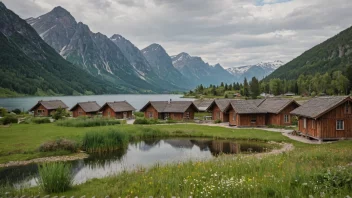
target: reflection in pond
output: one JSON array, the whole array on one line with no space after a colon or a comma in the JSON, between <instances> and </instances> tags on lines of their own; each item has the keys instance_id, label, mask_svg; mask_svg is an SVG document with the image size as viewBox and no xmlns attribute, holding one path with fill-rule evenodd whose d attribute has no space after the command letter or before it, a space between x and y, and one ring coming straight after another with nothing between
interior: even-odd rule
<instances>
[{"instance_id":1,"label":"reflection in pond","mask_svg":"<svg viewBox=\"0 0 352 198\"><path fill-rule=\"evenodd\" d=\"M199 139L189 139L171 138L173 139L155 140L155 139L129 143L127 149L101 155L91 155L87 159L68 162L72 164L72 172L74 179L74 184L78 184L94 178L100 178L119 173L125 170L127 171L137 169L141 167L146 168L156 164L161 164L192 160L204 160L213 158L220 154L233 154L246 153L265 152L266 148L263 147L263 143L259 144L255 142L242 142L223 140ZM26 165L28 166L11 167L0 169L0 185L4 183L9 183L19 187L35 186L38 174L37 164Z\"/></svg>"}]
</instances>

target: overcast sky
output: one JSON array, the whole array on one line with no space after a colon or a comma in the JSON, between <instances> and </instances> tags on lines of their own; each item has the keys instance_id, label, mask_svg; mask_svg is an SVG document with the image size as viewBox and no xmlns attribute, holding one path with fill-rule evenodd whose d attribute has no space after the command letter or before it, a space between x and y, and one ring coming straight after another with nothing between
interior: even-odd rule
<instances>
[{"instance_id":1,"label":"overcast sky","mask_svg":"<svg viewBox=\"0 0 352 198\"><path fill-rule=\"evenodd\" d=\"M48 12L57 6L61 6L69 11L76 19L88 25L93 32L100 32L109 36L116 33L120 34L142 49L152 43L160 43L171 56L185 51L193 56L199 56L211 64L219 63L226 68L231 67L257 63L263 61L281 60L287 62L291 60L310 48L333 36L352 25L352 0L2 0L8 8L14 11L23 18L36 17Z\"/></svg>"}]
</instances>

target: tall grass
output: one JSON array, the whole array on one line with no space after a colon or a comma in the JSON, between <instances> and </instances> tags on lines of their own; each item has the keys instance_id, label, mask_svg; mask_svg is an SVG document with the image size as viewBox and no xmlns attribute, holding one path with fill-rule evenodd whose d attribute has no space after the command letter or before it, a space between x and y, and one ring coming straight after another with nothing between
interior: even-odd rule
<instances>
[{"instance_id":1,"label":"tall grass","mask_svg":"<svg viewBox=\"0 0 352 198\"><path fill-rule=\"evenodd\" d=\"M90 127L103 126L116 125L121 124L121 120L102 118L78 118L76 119L72 119L60 120L55 123L59 126L72 127Z\"/></svg>"},{"instance_id":2,"label":"tall grass","mask_svg":"<svg viewBox=\"0 0 352 198\"><path fill-rule=\"evenodd\" d=\"M46 192L47 193L53 193L64 192L71 188L72 187L73 179L71 173L71 168L70 164L58 163L44 163L46 164L38 165L39 174L39 178L38 183L42 190Z\"/></svg>"},{"instance_id":3,"label":"tall grass","mask_svg":"<svg viewBox=\"0 0 352 198\"><path fill-rule=\"evenodd\" d=\"M87 132L84 136L83 139L83 144L82 146L85 151L92 153L101 153L108 152L123 148L128 144L129 138L128 134L124 132L119 131L119 130L110 129L108 130L103 132L100 130Z\"/></svg>"}]
</instances>

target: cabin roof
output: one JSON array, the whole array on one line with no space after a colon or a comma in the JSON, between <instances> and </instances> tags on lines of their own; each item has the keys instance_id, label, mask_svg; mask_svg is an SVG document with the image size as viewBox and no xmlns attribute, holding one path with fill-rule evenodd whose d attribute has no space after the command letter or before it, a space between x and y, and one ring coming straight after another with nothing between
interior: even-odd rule
<instances>
[{"instance_id":1,"label":"cabin roof","mask_svg":"<svg viewBox=\"0 0 352 198\"><path fill-rule=\"evenodd\" d=\"M267 110L259 106L258 108L258 103L259 105L261 101L259 100L234 100L232 101L231 102L231 107L237 112L235 113L242 114L256 114L267 113Z\"/></svg>"},{"instance_id":2,"label":"cabin roof","mask_svg":"<svg viewBox=\"0 0 352 198\"><path fill-rule=\"evenodd\" d=\"M292 114L305 117L313 118L315 119L320 117L329 111L335 108L346 101L352 99L348 96L331 96L329 97L319 97L313 98L291 112L291 114Z\"/></svg>"},{"instance_id":3,"label":"cabin roof","mask_svg":"<svg viewBox=\"0 0 352 198\"><path fill-rule=\"evenodd\" d=\"M206 111L213 102L215 100L206 99L204 100L197 100L193 101L194 105L200 110L198 111Z\"/></svg>"},{"instance_id":4,"label":"cabin roof","mask_svg":"<svg viewBox=\"0 0 352 198\"><path fill-rule=\"evenodd\" d=\"M102 111L105 106L109 106L114 112L120 112L131 111L135 111L136 109L130 104L126 101L116 101L114 102L108 102L103 105L100 109L99 111Z\"/></svg>"},{"instance_id":5,"label":"cabin roof","mask_svg":"<svg viewBox=\"0 0 352 198\"><path fill-rule=\"evenodd\" d=\"M78 103L69 110L72 111L77 107L79 106L86 112L95 112L100 111L98 110L102 107L95 101L90 101L86 102L80 102Z\"/></svg>"},{"instance_id":6,"label":"cabin roof","mask_svg":"<svg viewBox=\"0 0 352 198\"><path fill-rule=\"evenodd\" d=\"M38 107L36 106L42 105L48 110L52 110L60 108L60 107L65 109L69 107L68 106L60 100L50 100L48 101L37 101L39 102L28 111L33 111L33 110Z\"/></svg>"},{"instance_id":7,"label":"cabin roof","mask_svg":"<svg viewBox=\"0 0 352 198\"><path fill-rule=\"evenodd\" d=\"M145 111L148 106L151 105L160 113L182 113L186 111L189 107L193 105L195 109L199 110L198 109L193 103L192 101L154 101L150 101L140 110L141 112Z\"/></svg>"},{"instance_id":8,"label":"cabin roof","mask_svg":"<svg viewBox=\"0 0 352 198\"><path fill-rule=\"evenodd\" d=\"M296 106L300 106L296 101L292 99L282 98L268 98L266 99L258 106L264 109L269 113L273 113L277 114L279 113L285 108L292 103L294 103L298 105Z\"/></svg>"}]
</instances>

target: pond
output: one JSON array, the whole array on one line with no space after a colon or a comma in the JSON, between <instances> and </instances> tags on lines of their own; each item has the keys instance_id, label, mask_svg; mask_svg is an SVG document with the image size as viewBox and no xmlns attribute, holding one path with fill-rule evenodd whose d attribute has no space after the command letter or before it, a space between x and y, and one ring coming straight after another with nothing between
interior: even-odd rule
<instances>
[{"instance_id":1,"label":"pond","mask_svg":"<svg viewBox=\"0 0 352 198\"><path fill-rule=\"evenodd\" d=\"M101 178L119 173L125 171L137 170L141 168L147 168L157 164L176 163L191 160L195 161L212 159L220 154L227 154L254 153L267 152L266 143L262 143L247 141L239 141L219 140L192 138L193 139L177 138L170 138L158 140L147 140L131 143L130 142L127 149L101 156L96 156L92 155L86 159L67 162L72 164L72 172L74 180L74 184L79 184L94 178ZM18 188L37 186L38 170L36 163L24 166L10 167L0 169L0 185L7 183L13 185Z\"/></svg>"},{"instance_id":2,"label":"pond","mask_svg":"<svg viewBox=\"0 0 352 198\"><path fill-rule=\"evenodd\" d=\"M192 101L195 99L185 98L180 98L183 96L181 95L165 94L119 94L115 95L102 95L80 96L63 96L29 97L7 98L0 98L0 107L3 107L9 110L12 110L17 108L23 111L28 111L32 107L40 100L62 100L67 106L72 107L79 102L96 101L99 105L103 105L105 102L122 101L126 100L127 101L138 110L142 108L148 101L163 101L176 100L174 101L183 100Z\"/></svg>"}]
</instances>

